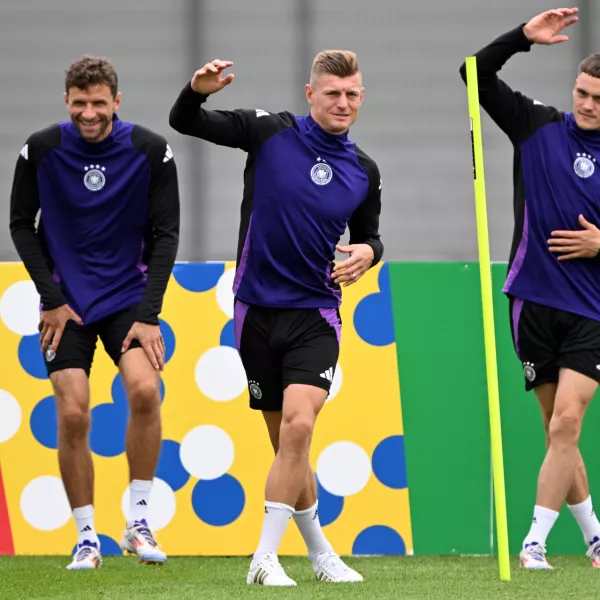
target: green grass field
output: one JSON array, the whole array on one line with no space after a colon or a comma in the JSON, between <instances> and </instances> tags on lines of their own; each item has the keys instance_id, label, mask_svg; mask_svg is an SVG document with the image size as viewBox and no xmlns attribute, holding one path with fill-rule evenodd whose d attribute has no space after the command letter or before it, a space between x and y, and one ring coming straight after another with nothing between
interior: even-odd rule
<instances>
[{"instance_id":1,"label":"green grass field","mask_svg":"<svg viewBox=\"0 0 600 600\"><path fill-rule=\"evenodd\" d=\"M246 585L245 580L249 558L171 558L164 567L140 566L135 558L107 557L101 569L91 572L68 572L63 568L68 561L60 557L0 557L0 599L5 600L64 599L68 598L87 599L106 598L112 600L142 598L211 600L261 597L283 599L293 598L344 599L360 598L366 600L385 598L466 600L540 598L564 599L573 598L579 600L600 598L600 571L592 570L585 557L551 557L555 570L551 572L526 572L519 569L517 558L512 561L512 582L499 582L496 560L483 557L380 557L348 559L348 563L365 575L364 584L329 584L317 582L307 559L282 557L281 561L289 575L297 581L299 587L277 589Z\"/></svg>"}]
</instances>

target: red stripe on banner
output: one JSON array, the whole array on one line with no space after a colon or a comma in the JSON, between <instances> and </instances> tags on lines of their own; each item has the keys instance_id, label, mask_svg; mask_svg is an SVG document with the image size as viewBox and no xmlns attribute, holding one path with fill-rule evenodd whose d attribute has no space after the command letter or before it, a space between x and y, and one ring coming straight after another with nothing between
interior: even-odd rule
<instances>
[{"instance_id":1,"label":"red stripe on banner","mask_svg":"<svg viewBox=\"0 0 600 600\"><path fill-rule=\"evenodd\" d=\"M0 468L0 555L15 555L9 516L7 501L2 475L1 466Z\"/></svg>"}]
</instances>

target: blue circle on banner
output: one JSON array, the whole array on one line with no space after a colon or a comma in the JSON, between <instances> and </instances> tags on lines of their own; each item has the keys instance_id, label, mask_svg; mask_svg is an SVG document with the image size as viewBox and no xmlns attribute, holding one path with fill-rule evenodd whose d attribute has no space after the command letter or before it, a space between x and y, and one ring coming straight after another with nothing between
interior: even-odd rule
<instances>
[{"instance_id":1,"label":"blue circle on banner","mask_svg":"<svg viewBox=\"0 0 600 600\"><path fill-rule=\"evenodd\" d=\"M352 554L359 555L406 555L406 550L405 543L401 535L393 529L389 527L381 525L376 525L364 529L355 539L352 549Z\"/></svg>"},{"instance_id":2,"label":"blue circle on banner","mask_svg":"<svg viewBox=\"0 0 600 600\"><path fill-rule=\"evenodd\" d=\"M389 264L385 263L380 270L378 278L379 292L367 296L358 303L354 313L354 327L360 338L367 343L374 346L385 346L391 344L395 341L390 285Z\"/></svg>"},{"instance_id":3,"label":"blue circle on banner","mask_svg":"<svg viewBox=\"0 0 600 600\"><path fill-rule=\"evenodd\" d=\"M113 457L122 454L125 450L125 440L128 417L128 406L115 403L106 403L94 407L91 412L91 429L89 439L91 450L96 454L106 457Z\"/></svg>"},{"instance_id":4,"label":"blue circle on banner","mask_svg":"<svg viewBox=\"0 0 600 600\"><path fill-rule=\"evenodd\" d=\"M42 445L51 449L57 449L57 419L56 404L54 396L48 396L38 402L32 411L30 418L30 428L35 439Z\"/></svg>"},{"instance_id":5,"label":"blue circle on banner","mask_svg":"<svg viewBox=\"0 0 600 600\"><path fill-rule=\"evenodd\" d=\"M172 272L175 279L180 286L189 291L194 292L205 292L215 287L219 279L225 270L225 263L185 263L175 265Z\"/></svg>"},{"instance_id":6,"label":"blue circle on banner","mask_svg":"<svg viewBox=\"0 0 600 600\"><path fill-rule=\"evenodd\" d=\"M242 486L238 480L229 474L225 474L214 480L199 480L192 493L192 506L199 519L211 526L226 526L235 521L241 514L245 505L245 494Z\"/></svg>"},{"instance_id":7,"label":"blue circle on banner","mask_svg":"<svg viewBox=\"0 0 600 600\"><path fill-rule=\"evenodd\" d=\"M405 454L404 436L398 435L394 435L386 438L379 443L373 452L372 461L373 472L379 481L390 488L397 489L405 489L407 486L407 478Z\"/></svg>"},{"instance_id":8,"label":"blue circle on banner","mask_svg":"<svg viewBox=\"0 0 600 600\"><path fill-rule=\"evenodd\" d=\"M327 491L320 483L317 476L317 489L318 505L319 519L320 523L323 527L332 523L339 517L344 507L344 497L334 495Z\"/></svg>"},{"instance_id":9,"label":"blue circle on banner","mask_svg":"<svg viewBox=\"0 0 600 600\"><path fill-rule=\"evenodd\" d=\"M234 325L234 320L232 319L226 323L222 330L220 337L220 346L228 346L233 348L237 351L237 347L235 342Z\"/></svg>"},{"instance_id":10,"label":"blue circle on banner","mask_svg":"<svg viewBox=\"0 0 600 600\"><path fill-rule=\"evenodd\" d=\"M23 336L18 345L18 355L19 361L24 370L30 375L38 379L48 379L48 375L40 344L40 334L34 334L27 336Z\"/></svg>"},{"instance_id":11,"label":"blue circle on banner","mask_svg":"<svg viewBox=\"0 0 600 600\"><path fill-rule=\"evenodd\" d=\"M162 319L159 319L159 324L161 332L165 345L165 363L167 363L172 357L175 351L176 344L176 340L175 335L172 328L167 322Z\"/></svg>"},{"instance_id":12,"label":"blue circle on banner","mask_svg":"<svg viewBox=\"0 0 600 600\"><path fill-rule=\"evenodd\" d=\"M171 487L173 491L177 491L185 485L189 479L190 475L185 469L180 458L180 444L172 440L163 440L161 446L158 464L155 477L162 479Z\"/></svg>"}]
</instances>

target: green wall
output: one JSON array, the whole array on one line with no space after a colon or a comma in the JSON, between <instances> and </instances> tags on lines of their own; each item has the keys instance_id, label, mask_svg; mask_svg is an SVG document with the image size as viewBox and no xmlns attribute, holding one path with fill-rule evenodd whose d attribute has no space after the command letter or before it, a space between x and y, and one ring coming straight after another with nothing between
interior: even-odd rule
<instances>
[{"instance_id":1,"label":"green wall","mask_svg":"<svg viewBox=\"0 0 600 600\"><path fill-rule=\"evenodd\" d=\"M488 407L479 270L477 263L390 263L390 275L404 424L406 457L415 554L490 554L495 536L495 522L492 529L492 479ZM510 550L517 554L531 521L538 473L546 451L539 409L533 393L525 393L522 367L515 355L509 325L508 301L501 291L506 274L506 264L495 264L492 268L503 444ZM574 554L586 552L583 539L574 519L565 506L548 540L548 550L553 554ZM587 415L580 446L591 480L591 494L600 501L600 478L595 469L595 430L600 418L600 408L596 399Z\"/></svg>"}]
</instances>

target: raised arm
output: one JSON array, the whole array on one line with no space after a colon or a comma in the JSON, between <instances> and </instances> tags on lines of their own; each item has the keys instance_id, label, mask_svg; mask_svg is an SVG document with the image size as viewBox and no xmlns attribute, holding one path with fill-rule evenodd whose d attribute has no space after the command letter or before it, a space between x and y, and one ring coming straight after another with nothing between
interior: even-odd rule
<instances>
[{"instance_id":1,"label":"raised arm","mask_svg":"<svg viewBox=\"0 0 600 600\"><path fill-rule=\"evenodd\" d=\"M528 52L534 43L548 45L567 41L567 35L556 35L569 25L577 21L576 13L577 9L548 10L535 17L523 26L518 27L501 36L475 54L477 62L478 86L480 104L499 127L506 133L513 143L518 143L526 139L542 125L560 118L557 110L551 107L543 106L517 91L513 91L507 84L498 77L498 73L510 57L519 52ZM462 79L467 83L465 63L459 68Z\"/></svg>"},{"instance_id":2,"label":"raised arm","mask_svg":"<svg viewBox=\"0 0 600 600\"><path fill-rule=\"evenodd\" d=\"M260 109L250 110L246 109L228 110L205 110L202 106L210 95L214 94L230 84L235 77L232 73L223 78L222 74L225 69L234 64L229 61L222 61L217 59L196 71L191 81L184 88L170 111L169 122L171 127L182 134L202 139L219 145L241 149L247 152L252 152L266 139L280 130L293 125L293 116L288 113L273 114Z\"/></svg>"}]
</instances>

